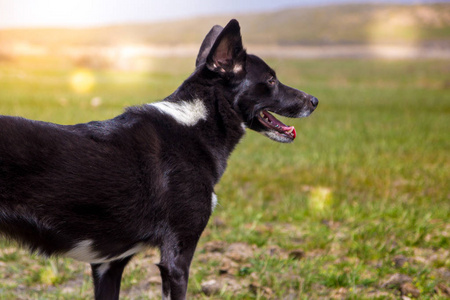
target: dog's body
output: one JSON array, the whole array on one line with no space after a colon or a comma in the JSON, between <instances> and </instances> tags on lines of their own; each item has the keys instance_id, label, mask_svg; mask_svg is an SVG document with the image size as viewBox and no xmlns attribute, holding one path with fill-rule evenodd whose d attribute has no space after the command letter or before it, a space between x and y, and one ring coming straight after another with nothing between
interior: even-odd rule
<instances>
[{"instance_id":1,"label":"dog's body","mask_svg":"<svg viewBox=\"0 0 450 300\"><path fill-rule=\"evenodd\" d=\"M47 255L64 255L92 264L96 299L118 299L122 271L133 255L147 247L158 247L161 251L161 261L158 265L161 272L164 299L185 299L190 264L196 245L216 203L214 188L225 170L228 157L245 132L245 127L258 131L277 141L290 143L295 137L295 130L275 119L268 110L290 117L308 116L317 106L317 99L302 92L285 86L278 82L273 71L258 57L246 54L243 49L238 22L233 20L224 28L216 25L206 37L198 55L195 72L170 96L161 102L131 108L112 120L67 126L4 116L0 117L0 233L15 240L34 251Z\"/></svg>"}]
</instances>

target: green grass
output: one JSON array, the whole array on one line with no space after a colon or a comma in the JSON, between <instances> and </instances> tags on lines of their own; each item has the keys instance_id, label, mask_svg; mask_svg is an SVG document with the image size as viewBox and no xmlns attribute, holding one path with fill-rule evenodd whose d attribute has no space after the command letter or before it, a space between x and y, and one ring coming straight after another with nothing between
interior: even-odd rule
<instances>
[{"instance_id":1,"label":"green grass","mask_svg":"<svg viewBox=\"0 0 450 300\"><path fill-rule=\"evenodd\" d=\"M288 145L275 143L256 133L249 132L232 155L227 171L216 188L219 204L201 240L193 263L189 288L191 299L315 299L319 298L370 299L399 299L399 288L381 288L382 283L395 273L407 274L421 293L421 299L446 299L434 288L441 282L449 287L450 257L450 171L449 148L450 100L449 79L450 61L441 60L401 61L368 60L275 60L269 61L282 81L317 96L320 101L318 109L309 118L285 121L297 128L297 141ZM29 59L22 61L0 63L0 113L66 124L110 118L120 113L125 106L154 101L169 95L192 71L193 59L155 60L148 72L93 71L97 83L88 94L76 94L70 87L69 78L76 68L68 61ZM68 259L49 260L32 256L3 241L0 245L0 299L22 298L31 299L91 299L92 289L87 265ZM158 274L147 267L158 260L157 253L137 256L136 263L126 269L123 284L123 297L130 299L147 299L159 294L159 284L145 280ZM205 242L224 241L228 244L247 243L252 255L237 263L236 270L226 275L220 275L221 256L206 258ZM209 279L216 279L226 283L217 295L208 297L201 292L201 283ZM306 256L299 260L289 258L289 251L302 248ZM393 262L400 254L408 261L399 267ZM101 106L93 107L90 100L96 96L102 99ZM274 255L268 255L266 251L274 247L278 249ZM259 282L259 286L251 288L252 282Z\"/></svg>"}]
</instances>

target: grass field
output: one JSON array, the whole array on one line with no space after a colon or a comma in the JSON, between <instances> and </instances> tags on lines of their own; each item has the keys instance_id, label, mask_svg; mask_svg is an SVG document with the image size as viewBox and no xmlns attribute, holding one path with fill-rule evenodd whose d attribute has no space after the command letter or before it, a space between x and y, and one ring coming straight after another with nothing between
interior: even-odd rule
<instances>
[{"instance_id":1,"label":"grass field","mask_svg":"<svg viewBox=\"0 0 450 300\"><path fill-rule=\"evenodd\" d=\"M216 189L220 205L216 209L198 247L193 263L189 288L189 299L399 299L403 296L425 299L449 299L450 292L450 61L432 61L334 60L274 60L269 61L285 84L297 87L318 97L320 101L319 107L309 118L285 121L297 129L297 139L292 145L278 144L250 131L233 154L226 173ZM151 61L148 73L101 70L91 70L92 89L83 93L76 93L69 82L76 69L70 61L29 59L0 62L0 113L66 124L110 118L120 113L126 106L159 100L170 94L193 69L194 59L180 58ZM0 245L0 299L92 299L92 287L89 266L69 259L45 259L18 249L14 244L3 241ZM123 299L144 299L161 297L157 269L153 264L159 260L157 251L150 250L136 257L125 271L122 289ZM215 280L212 290L206 290L204 282Z\"/></svg>"}]
</instances>

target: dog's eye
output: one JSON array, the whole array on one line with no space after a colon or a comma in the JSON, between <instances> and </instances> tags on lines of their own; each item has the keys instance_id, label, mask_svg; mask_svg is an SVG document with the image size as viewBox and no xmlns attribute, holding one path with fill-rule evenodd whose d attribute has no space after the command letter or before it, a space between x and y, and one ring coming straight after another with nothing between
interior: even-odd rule
<instances>
[{"instance_id":1,"label":"dog's eye","mask_svg":"<svg viewBox=\"0 0 450 300\"><path fill-rule=\"evenodd\" d=\"M275 85L276 81L277 80L273 77L270 77L267 82L268 84L272 86Z\"/></svg>"}]
</instances>

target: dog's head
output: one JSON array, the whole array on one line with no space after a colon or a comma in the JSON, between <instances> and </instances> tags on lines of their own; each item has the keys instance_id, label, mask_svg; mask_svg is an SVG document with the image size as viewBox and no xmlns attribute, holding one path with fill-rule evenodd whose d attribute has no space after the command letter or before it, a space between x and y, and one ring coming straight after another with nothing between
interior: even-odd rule
<instances>
[{"instance_id":1,"label":"dog's head","mask_svg":"<svg viewBox=\"0 0 450 300\"><path fill-rule=\"evenodd\" d=\"M242 118L247 127L261 133L278 142L291 142L297 137L294 127L285 125L269 112L292 118L308 117L316 108L318 104L318 99L301 91L282 84L277 78L275 71L268 66L263 60L256 56L247 54L242 44L239 22L232 20L223 28L217 25L213 27L203 41L196 62L197 68L206 68L212 73L214 77L218 78L233 91L233 107Z\"/></svg>"}]
</instances>

